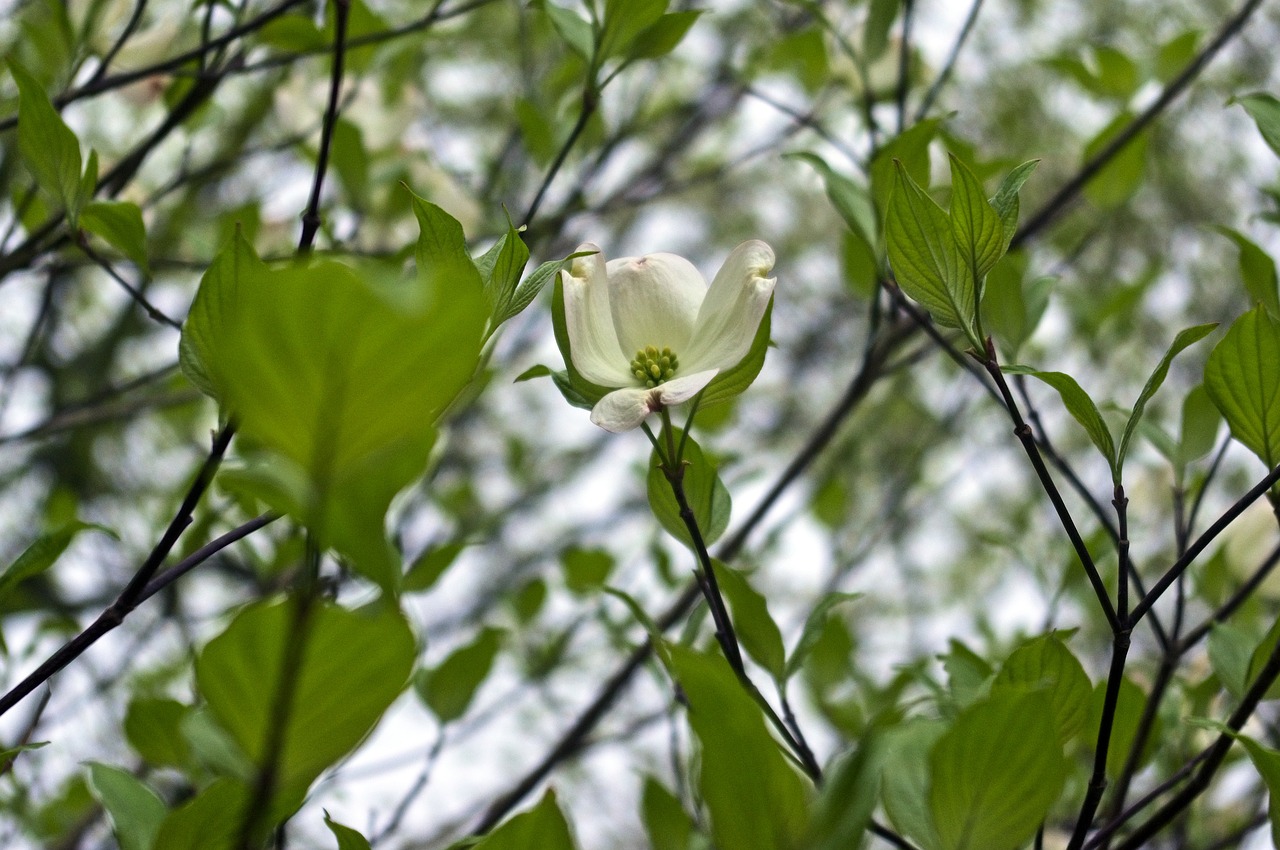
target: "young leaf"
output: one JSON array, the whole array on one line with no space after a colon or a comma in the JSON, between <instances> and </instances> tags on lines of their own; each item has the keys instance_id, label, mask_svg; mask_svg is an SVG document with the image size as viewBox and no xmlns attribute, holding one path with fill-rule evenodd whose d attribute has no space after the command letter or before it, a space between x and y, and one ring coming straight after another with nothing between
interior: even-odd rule
<instances>
[{"instance_id":1,"label":"young leaf","mask_svg":"<svg viewBox=\"0 0 1280 850\"><path fill-rule=\"evenodd\" d=\"M704 542L709 545L719 538L727 528L731 510L730 496L712 465L693 438L685 440L683 486L688 503L692 509ZM681 515L679 505L663 470L656 452L651 455L647 484L648 497L651 509L664 529L683 544L692 549L695 544ZM677 445L682 437L682 431L673 428L673 437ZM666 439L660 434L659 441Z\"/></svg>"},{"instance_id":2,"label":"young leaf","mask_svg":"<svg viewBox=\"0 0 1280 850\"><path fill-rule=\"evenodd\" d=\"M1085 429L1094 444L1106 459L1112 470L1113 480L1118 482L1119 476L1115 460L1115 444L1110 432L1095 403L1071 376L1058 372L1043 372L1023 366L1003 366L1003 372L1033 376L1057 390L1068 411Z\"/></svg>"},{"instance_id":3,"label":"young leaf","mask_svg":"<svg viewBox=\"0 0 1280 850\"><path fill-rule=\"evenodd\" d=\"M261 769L269 740L281 735L276 785L282 799L304 794L311 782L364 738L406 684L417 652L414 635L398 611L382 608L376 613L351 611L326 602L314 602L305 619L300 621L295 602L253 604L243 610L199 655L195 667L197 684L214 715L252 762ZM278 728L275 708L282 686L292 688L291 709L282 728ZM282 671L287 643L297 640L304 641L298 666L286 675Z\"/></svg>"},{"instance_id":4,"label":"young leaf","mask_svg":"<svg viewBox=\"0 0 1280 850\"><path fill-rule=\"evenodd\" d=\"M948 676L948 687L952 697L960 708L967 707L988 694L990 682L996 671L984 659L960 641L953 638L949 641L950 651L945 655L939 657Z\"/></svg>"},{"instance_id":5,"label":"young leaf","mask_svg":"<svg viewBox=\"0 0 1280 850\"><path fill-rule=\"evenodd\" d=\"M716 846L738 850L789 850L798 846L806 828L808 789L766 727L759 707L748 695L720 657L701 654L680 645L670 645L672 671L688 698L690 723L703 749L699 788L710 817L712 837Z\"/></svg>"},{"instance_id":6,"label":"young leaf","mask_svg":"<svg viewBox=\"0 0 1280 850\"><path fill-rule=\"evenodd\" d=\"M181 723L190 711L189 707L173 699L138 696L130 702L124 719L124 732L129 743L149 765L181 767L187 764L191 756L191 749L181 733Z\"/></svg>"},{"instance_id":7,"label":"young leaf","mask_svg":"<svg viewBox=\"0 0 1280 850\"><path fill-rule=\"evenodd\" d=\"M992 688L993 695L1009 690L1038 691L1048 697L1059 742L1065 745L1086 727L1092 690L1088 677L1079 661L1055 634L1050 633L1028 641L1013 652L1003 664Z\"/></svg>"},{"instance_id":8,"label":"young leaf","mask_svg":"<svg viewBox=\"0 0 1280 850\"><path fill-rule=\"evenodd\" d=\"M1004 252L1003 227L999 213L987 200L981 184L971 170L954 155L950 155L952 187L949 216L955 241L976 290L980 291L981 283L987 273Z\"/></svg>"},{"instance_id":9,"label":"young leaf","mask_svg":"<svg viewBox=\"0 0 1280 850\"><path fill-rule=\"evenodd\" d=\"M1227 103L1242 105L1256 124L1259 131L1270 148L1280 157L1280 100L1268 93L1258 92L1231 98Z\"/></svg>"},{"instance_id":10,"label":"young leaf","mask_svg":"<svg viewBox=\"0 0 1280 850\"><path fill-rule=\"evenodd\" d=\"M511 818L474 846L475 850L573 850L577 847L570 832L569 826L557 803L554 791L548 790L534 808Z\"/></svg>"},{"instance_id":11,"label":"young leaf","mask_svg":"<svg viewBox=\"0 0 1280 850\"><path fill-rule=\"evenodd\" d=\"M1117 470L1122 470L1130 441L1135 430L1143 415L1147 403L1159 389L1166 377L1173 359L1186 348L1205 337L1217 327L1217 322L1190 327L1179 332L1144 386L1127 422L1117 450L1116 463Z\"/></svg>"},{"instance_id":12,"label":"young leaf","mask_svg":"<svg viewBox=\"0 0 1280 850\"><path fill-rule=\"evenodd\" d=\"M1214 673L1231 695L1237 699L1241 698L1247 690L1251 657L1257 645L1256 637L1228 623L1213 623L1207 642L1207 655Z\"/></svg>"},{"instance_id":13,"label":"young leaf","mask_svg":"<svg viewBox=\"0 0 1280 850\"><path fill-rule=\"evenodd\" d=\"M1213 229L1230 240L1237 246L1239 253L1239 269L1244 286L1251 300L1266 306L1273 316L1280 317L1280 285L1274 260L1261 248L1238 231L1225 227L1214 227Z\"/></svg>"},{"instance_id":14,"label":"young leaf","mask_svg":"<svg viewBox=\"0 0 1280 850\"><path fill-rule=\"evenodd\" d=\"M931 779L930 807L942 850L1016 850L1032 837L1061 792L1068 770L1048 700L1040 693L1009 690L995 695L964 710L933 748L928 759Z\"/></svg>"},{"instance_id":15,"label":"young leaf","mask_svg":"<svg viewBox=\"0 0 1280 850\"><path fill-rule=\"evenodd\" d=\"M465 548L466 542L454 542L429 548L419 555L406 572L401 588L405 592L419 592L429 590L449 568L460 553Z\"/></svg>"},{"instance_id":16,"label":"young leaf","mask_svg":"<svg viewBox=\"0 0 1280 850\"><path fill-rule=\"evenodd\" d=\"M590 24L575 12L565 9L551 0L542 0L537 4L548 17L556 31L567 46L585 60L590 61L594 53L595 37Z\"/></svg>"},{"instance_id":17,"label":"young leaf","mask_svg":"<svg viewBox=\"0 0 1280 850\"><path fill-rule=\"evenodd\" d=\"M586 549L575 546L570 546L561 552L560 558L564 571L566 587L575 595L583 595L600 590L606 583L615 565L615 559L606 549Z\"/></svg>"},{"instance_id":18,"label":"young leaf","mask_svg":"<svg viewBox=\"0 0 1280 850\"><path fill-rule=\"evenodd\" d=\"M1003 232L1001 255L1007 250L1015 234L1019 213L1020 202L1019 193L1021 188L1038 165L1039 160L1032 160L1023 163L1011 171L1002 182L996 194L991 200L991 204L1000 217Z\"/></svg>"},{"instance_id":19,"label":"young leaf","mask_svg":"<svg viewBox=\"0 0 1280 850\"><path fill-rule=\"evenodd\" d=\"M955 241L947 214L911 178L898 163L895 185L886 220L886 237L889 260L899 285L905 293L925 306L940 324L965 330L972 343L979 345L972 325L975 311L973 278L963 272L964 262Z\"/></svg>"},{"instance_id":20,"label":"young leaf","mask_svg":"<svg viewBox=\"0 0 1280 850\"><path fill-rule=\"evenodd\" d=\"M785 158L798 159L809 164L822 176L828 198L851 232L857 236L873 250L878 241L878 230L875 207L869 192L849 178L835 171L822 157L810 152L786 153Z\"/></svg>"},{"instance_id":21,"label":"young leaf","mask_svg":"<svg viewBox=\"0 0 1280 850\"><path fill-rule=\"evenodd\" d=\"M88 766L90 788L110 817L113 830L121 850L152 850L154 840L167 813L164 802L153 790L132 774L120 768L91 761Z\"/></svg>"},{"instance_id":22,"label":"young leaf","mask_svg":"<svg viewBox=\"0 0 1280 850\"><path fill-rule=\"evenodd\" d=\"M65 210L73 228L78 221L82 162L79 141L55 109L42 85L11 59L9 66L19 92L18 125L18 152L41 190Z\"/></svg>"},{"instance_id":23,"label":"young leaf","mask_svg":"<svg viewBox=\"0 0 1280 850\"><path fill-rule=\"evenodd\" d=\"M600 54L601 58L625 54L637 37L659 21L668 6L668 0L606 0L604 8L604 18L601 35Z\"/></svg>"},{"instance_id":24,"label":"young leaf","mask_svg":"<svg viewBox=\"0 0 1280 850\"><path fill-rule=\"evenodd\" d=\"M1259 306L1236 320L1208 357L1205 369L1205 388L1227 422L1234 437L1261 458L1270 470L1280 461L1280 322L1263 307Z\"/></svg>"},{"instance_id":25,"label":"young leaf","mask_svg":"<svg viewBox=\"0 0 1280 850\"><path fill-rule=\"evenodd\" d=\"M415 683L420 695L443 725L452 722L465 714L480 686L487 677L502 643L503 631L495 628L484 628L472 642L454 651L436 667Z\"/></svg>"},{"instance_id":26,"label":"young leaf","mask_svg":"<svg viewBox=\"0 0 1280 850\"><path fill-rule=\"evenodd\" d=\"M735 629L744 649L758 663L780 684L784 679L785 653L780 630L770 614L765 597L751 586L743 574L718 560L714 562L717 579L731 610Z\"/></svg>"}]
</instances>

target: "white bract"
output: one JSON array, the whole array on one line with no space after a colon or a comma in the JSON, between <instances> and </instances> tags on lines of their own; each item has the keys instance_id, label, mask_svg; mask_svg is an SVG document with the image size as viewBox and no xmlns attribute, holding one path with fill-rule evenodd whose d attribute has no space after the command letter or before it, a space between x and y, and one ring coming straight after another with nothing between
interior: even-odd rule
<instances>
[{"instance_id":1,"label":"white bract","mask_svg":"<svg viewBox=\"0 0 1280 850\"><path fill-rule=\"evenodd\" d=\"M573 367L588 382L614 389L595 404L590 421L614 433L637 428L649 414L693 398L720 372L736 366L749 351L777 281L763 276L773 268L774 253L766 243L754 239L735 248L709 286L691 262L673 254L663 253L607 261L595 244L582 244L576 252L594 252L576 259L569 270L561 272L565 317Z\"/></svg>"}]
</instances>

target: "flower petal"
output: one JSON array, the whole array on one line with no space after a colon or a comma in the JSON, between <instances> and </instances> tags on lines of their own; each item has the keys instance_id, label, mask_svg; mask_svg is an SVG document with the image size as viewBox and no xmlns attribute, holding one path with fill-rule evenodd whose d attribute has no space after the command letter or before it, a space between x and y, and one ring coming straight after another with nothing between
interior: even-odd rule
<instances>
[{"instance_id":1,"label":"flower petal","mask_svg":"<svg viewBox=\"0 0 1280 850\"><path fill-rule=\"evenodd\" d=\"M650 406L650 390L642 388L629 387L614 391L601 398L592 409L590 418L593 423L613 433L620 433L631 430L639 426L652 410Z\"/></svg>"},{"instance_id":2,"label":"flower petal","mask_svg":"<svg viewBox=\"0 0 1280 850\"><path fill-rule=\"evenodd\" d=\"M753 240L739 245L729 256L715 278L699 310L689 351L679 351L682 368L705 369L726 369L735 366L749 350L777 280L763 277L773 268L775 256L771 248L763 241Z\"/></svg>"},{"instance_id":3,"label":"flower petal","mask_svg":"<svg viewBox=\"0 0 1280 850\"><path fill-rule=\"evenodd\" d=\"M649 392L655 395L662 406L672 406L685 402L692 398L710 383L718 373L719 369L711 369L679 377L662 384Z\"/></svg>"},{"instance_id":4,"label":"flower petal","mask_svg":"<svg viewBox=\"0 0 1280 850\"><path fill-rule=\"evenodd\" d=\"M674 254L658 253L642 257L613 260L608 263L609 299L616 336L626 357L624 365L641 349L647 346L668 347L682 357L689 343L699 308L707 291L705 280L690 262Z\"/></svg>"},{"instance_id":5,"label":"flower petal","mask_svg":"<svg viewBox=\"0 0 1280 850\"><path fill-rule=\"evenodd\" d=\"M606 263L597 245L585 243L577 247L577 252L594 251L592 255L575 259L569 270L561 272L565 317L573 365L586 380L599 385L613 387L630 385L635 381L628 367L630 356L623 354L618 342L610 310Z\"/></svg>"}]
</instances>

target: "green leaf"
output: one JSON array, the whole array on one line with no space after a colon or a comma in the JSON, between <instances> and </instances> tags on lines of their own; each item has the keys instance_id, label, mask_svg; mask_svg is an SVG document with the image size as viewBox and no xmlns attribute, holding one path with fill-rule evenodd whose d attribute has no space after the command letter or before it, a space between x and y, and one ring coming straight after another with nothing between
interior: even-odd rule
<instances>
[{"instance_id":1,"label":"green leaf","mask_svg":"<svg viewBox=\"0 0 1280 850\"><path fill-rule=\"evenodd\" d=\"M1055 634L1050 633L1030 640L1015 650L1003 664L992 688L992 696L1011 690L1033 690L1042 693L1049 701L1059 743L1065 745L1085 728L1088 718L1092 688L1088 677L1079 661Z\"/></svg>"},{"instance_id":2,"label":"green leaf","mask_svg":"<svg viewBox=\"0 0 1280 850\"><path fill-rule=\"evenodd\" d=\"M1217 327L1217 322L1190 327L1179 332L1144 386L1127 422L1117 450L1116 463L1117 477L1122 470L1130 441L1135 430L1142 418L1146 405L1163 384L1173 359L1182 351L1205 337Z\"/></svg>"},{"instance_id":3,"label":"green leaf","mask_svg":"<svg viewBox=\"0 0 1280 850\"><path fill-rule=\"evenodd\" d=\"M89 761L88 768L90 789L110 816L112 827L121 850L150 850L167 812L164 802L154 791L132 774L120 768Z\"/></svg>"},{"instance_id":4,"label":"green leaf","mask_svg":"<svg viewBox=\"0 0 1280 850\"><path fill-rule=\"evenodd\" d=\"M146 248L146 233L140 209L136 204L129 202L91 201L84 206L79 218L79 223L82 228L99 236L118 250L146 274L150 274L149 260Z\"/></svg>"},{"instance_id":5,"label":"green leaf","mask_svg":"<svg viewBox=\"0 0 1280 850\"><path fill-rule=\"evenodd\" d=\"M558 273L575 257L581 255L575 254L563 260L542 263L513 291L500 312L495 315L494 327L502 324L524 310L540 292L548 282L559 277Z\"/></svg>"},{"instance_id":6,"label":"green leaf","mask_svg":"<svg viewBox=\"0 0 1280 850\"><path fill-rule=\"evenodd\" d=\"M1245 679L1245 686L1246 690L1254 684L1280 640L1280 619L1277 619L1259 642L1254 647L1249 661ZM1264 700L1280 699L1280 680L1271 685L1263 696Z\"/></svg>"},{"instance_id":7,"label":"green leaf","mask_svg":"<svg viewBox=\"0 0 1280 850\"><path fill-rule=\"evenodd\" d=\"M18 125L18 151L40 190L66 211L69 222L75 227L78 220L82 172L82 161L79 140L57 112L42 85L14 61L10 59L9 66L19 92Z\"/></svg>"},{"instance_id":8,"label":"green leaf","mask_svg":"<svg viewBox=\"0 0 1280 850\"><path fill-rule=\"evenodd\" d=\"M468 301L473 293L484 293L485 285L481 273L471 258L461 224L440 207L410 192L412 208L420 228L419 236L415 246L415 259L419 278L435 298L460 298Z\"/></svg>"},{"instance_id":9,"label":"green leaf","mask_svg":"<svg viewBox=\"0 0 1280 850\"><path fill-rule=\"evenodd\" d=\"M798 672L820 639L826 624L826 619L834 607L861 598L862 593L830 592L823 596L810 612L795 647L786 662L783 672L783 681L788 680Z\"/></svg>"},{"instance_id":10,"label":"green leaf","mask_svg":"<svg viewBox=\"0 0 1280 850\"><path fill-rule=\"evenodd\" d=\"M1138 189L1144 180L1149 136L1145 131L1133 138L1085 184L1084 193L1087 199L1096 206L1105 210L1117 207L1126 202ZM1097 154L1132 121L1133 116L1126 112L1118 115L1087 144L1083 153L1083 160L1088 161Z\"/></svg>"},{"instance_id":11,"label":"green leaf","mask_svg":"<svg viewBox=\"0 0 1280 850\"><path fill-rule=\"evenodd\" d=\"M628 48L639 35L658 22L668 6L668 0L605 0L604 15L600 45L600 58L626 54Z\"/></svg>"},{"instance_id":12,"label":"green leaf","mask_svg":"<svg viewBox=\"0 0 1280 850\"><path fill-rule=\"evenodd\" d=\"M1256 637L1230 624L1218 622L1213 624L1207 642L1207 654L1214 673L1232 696L1239 699L1243 696L1248 686L1251 657L1257 645Z\"/></svg>"},{"instance_id":13,"label":"green leaf","mask_svg":"<svg viewBox=\"0 0 1280 850\"><path fill-rule=\"evenodd\" d=\"M934 850L941 845L931 812L929 797L930 776L929 754L947 730L947 725L940 721L921 718L916 718L891 728L885 733L883 754L881 761L881 794L886 813L897 831L910 838L923 850Z\"/></svg>"},{"instance_id":14,"label":"green leaf","mask_svg":"<svg viewBox=\"0 0 1280 850\"><path fill-rule=\"evenodd\" d=\"M871 0L863 30L863 61L871 62L883 55L889 44L889 32L898 15L899 0Z\"/></svg>"},{"instance_id":15,"label":"green leaf","mask_svg":"<svg viewBox=\"0 0 1280 850\"><path fill-rule=\"evenodd\" d=\"M941 125L941 120L935 118L918 122L885 143L876 153L871 162L870 171L871 196L879 213L878 219L882 219L889 206L897 181L898 162L919 186L929 186L931 181L931 164L929 148Z\"/></svg>"},{"instance_id":16,"label":"green leaf","mask_svg":"<svg viewBox=\"0 0 1280 850\"><path fill-rule=\"evenodd\" d=\"M0 603L24 580L35 577L49 569L57 560L81 531L96 530L115 537L115 533L101 525L74 520L53 531L43 534L30 544L0 575Z\"/></svg>"},{"instance_id":17,"label":"green leaf","mask_svg":"<svg viewBox=\"0 0 1280 850\"><path fill-rule=\"evenodd\" d=\"M862 739L856 749L841 755L827 771L818 799L813 807L808 837L803 846L809 850L845 850L862 846L864 834L869 824L879 796L880 780L876 749L878 741L870 737Z\"/></svg>"},{"instance_id":18,"label":"green leaf","mask_svg":"<svg viewBox=\"0 0 1280 850\"><path fill-rule=\"evenodd\" d=\"M1242 745L1267 788L1268 792L1268 812L1271 823L1271 838L1274 846L1280 846L1280 751L1268 747L1249 736L1232 730L1223 724L1208 721L1203 724L1233 738Z\"/></svg>"},{"instance_id":19,"label":"green leaf","mask_svg":"<svg viewBox=\"0 0 1280 850\"><path fill-rule=\"evenodd\" d=\"M689 10L664 13L660 18L637 35L626 52L627 59L633 60L661 58L674 50L685 37L693 25L705 10Z\"/></svg>"},{"instance_id":20,"label":"green leaf","mask_svg":"<svg viewBox=\"0 0 1280 850\"><path fill-rule=\"evenodd\" d=\"M797 774L766 727L759 706L749 697L723 659L677 645L670 645L672 671L688 699L688 719L702 747L699 785L710 819L711 833L715 846L737 850L789 850L797 846L806 829L809 790L805 781Z\"/></svg>"},{"instance_id":21,"label":"green leaf","mask_svg":"<svg viewBox=\"0 0 1280 850\"><path fill-rule=\"evenodd\" d=\"M1058 372L1043 372L1023 366L1005 366L1001 368L1005 373L1030 375L1056 389L1068 411L1085 429L1091 440L1107 461L1112 470L1113 479L1118 480L1118 468L1115 462L1116 452L1113 438L1095 403L1071 376Z\"/></svg>"},{"instance_id":22,"label":"green leaf","mask_svg":"<svg viewBox=\"0 0 1280 850\"><path fill-rule=\"evenodd\" d=\"M453 563L465 546L466 542L454 542L429 548L419 555L406 572L402 586L403 592L421 592L431 589Z\"/></svg>"},{"instance_id":23,"label":"green leaf","mask_svg":"<svg viewBox=\"0 0 1280 850\"><path fill-rule=\"evenodd\" d=\"M1177 77L1195 57L1200 39L1200 31L1192 29L1172 38L1162 44L1156 57L1154 70L1156 78L1164 85Z\"/></svg>"},{"instance_id":24,"label":"green leaf","mask_svg":"<svg viewBox=\"0 0 1280 850\"><path fill-rule=\"evenodd\" d=\"M726 370L720 372L702 392L699 404L699 409L710 407L736 398L750 386L762 370L770 343L771 319L774 302L772 298L767 306L748 352L738 364Z\"/></svg>"},{"instance_id":25,"label":"green leaf","mask_svg":"<svg viewBox=\"0 0 1280 850\"><path fill-rule=\"evenodd\" d=\"M886 220L886 237L889 260L899 285L908 295L925 306L940 324L963 329L973 344L981 348L972 325L976 306L973 279L963 271L964 261L956 244L948 216L898 163L897 177Z\"/></svg>"},{"instance_id":26,"label":"green leaf","mask_svg":"<svg viewBox=\"0 0 1280 850\"><path fill-rule=\"evenodd\" d=\"M540 801L533 809L515 816L500 826L475 846L474 850L554 850L577 850L565 818L559 807L553 790L548 790Z\"/></svg>"},{"instance_id":27,"label":"green leaf","mask_svg":"<svg viewBox=\"0 0 1280 850\"><path fill-rule=\"evenodd\" d=\"M1036 692L1010 691L999 693L964 710L931 751L929 761L931 779L930 806L942 849L956 850L1015 850L1032 837L1061 793L1068 769L1054 723L1054 713L1045 696Z\"/></svg>"},{"instance_id":28,"label":"green leaf","mask_svg":"<svg viewBox=\"0 0 1280 850\"><path fill-rule=\"evenodd\" d=\"M1205 369L1205 388L1227 422L1234 437L1263 460L1269 470L1280 461L1280 322L1263 307L1259 306L1236 320L1208 357Z\"/></svg>"},{"instance_id":29,"label":"green leaf","mask_svg":"<svg viewBox=\"0 0 1280 850\"><path fill-rule=\"evenodd\" d=\"M575 546L570 546L561 552L560 558L565 574L565 583L569 590L577 595L584 595L598 591L606 584L615 564L614 558L608 551L601 549L586 549Z\"/></svg>"},{"instance_id":30,"label":"green leaf","mask_svg":"<svg viewBox=\"0 0 1280 850\"><path fill-rule=\"evenodd\" d=\"M501 646L504 633L501 629L484 628L472 642L455 650L434 669L414 683L420 695L442 724L452 722L465 714L480 686L488 676L495 658Z\"/></svg>"},{"instance_id":31,"label":"green leaf","mask_svg":"<svg viewBox=\"0 0 1280 850\"><path fill-rule=\"evenodd\" d=\"M954 238L975 290L975 301L981 301L981 285L987 273L1004 253L1003 225L999 213L987 200L981 184L971 170L952 154L950 156L952 187L949 215Z\"/></svg>"},{"instance_id":32,"label":"green leaf","mask_svg":"<svg viewBox=\"0 0 1280 850\"><path fill-rule=\"evenodd\" d=\"M460 262L439 233L448 229L435 220L434 236L419 241L420 262L441 261L422 269L417 282L400 280L373 269L360 271L327 258L269 270L238 237L220 255L203 280L184 329L180 358L187 376L218 399L237 421L241 433L274 453L250 455L251 466L240 473L236 483L277 509L291 514L314 531L322 543L349 557L355 569L387 590L394 590L401 575L400 557L385 539L384 518L392 497L425 468L439 418L471 379L479 360L481 331L486 313L478 273L463 249ZM450 276L450 268L466 268L475 282Z\"/></svg>"},{"instance_id":33,"label":"green leaf","mask_svg":"<svg viewBox=\"0 0 1280 850\"><path fill-rule=\"evenodd\" d=\"M1115 779L1121 773L1134 743L1147 697L1143 689L1126 676L1121 680L1108 751L1106 770L1108 777ZM1099 682L1093 693L1087 737L1089 741L1096 741L1105 697L1106 682ZM1161 739L1161 724L1158 715L1147 741L1139 765L1148 761L1156 749L1156 743Z\"/></svg>"},{"instance_id":34,"label":"green leaf","mask_svg":"<svg viewBox=\"0 0 1280 850\"><path fill-rule=\"evenodd\" d=\"M332 820L327 811L324 812L325 824L338 842L338 850L371 850L369 842L363 835L353 828L343 825Z\"/></svg>"},{"instance_id":35,"label":"green leaf","mask_svg":"<svg viewBox=\"0 0 1280 850\"><path fill-rule=\"evenodd\" d=\"M1098 71L1096 82L1099 93L1126 102L1133 96L1143 81L1137 64L1121 51L1107 45L1095 45L1092 49L1093 58Z\"/></svg>"},{"instance_id":36,"label":"green leaf","mask_svg":"<svg viewBox=\"0 0 1280 850\"><path fill-rule=\"evenodd\" d=\"M1263 138L1271 149L1280 157L1280 100L1268 93L1258 92L1230 98L1228 104L1239 104L1244 107L1257 126Z\"/></svg>"},{"instance_id":37,"label":"green leaf","mask_svg":"<svg viewBox=\"0 0 1280 850\"><path fill-rule=\"evenodd\" d=\"M1178 450L1180 464L1189 464L1207 455L1213 448L1217 440L1217 435L1222 418L1204 386L1201 384L1192 389L1184 400L1181 413L1181 426Z\"/></svg>"},{"instance_id":38,"label":"green leaf","mask_svg":"<svg viewBox=\"0 0 1280 850\"><path fill-rule=\"evenodd\" d=\"M247 607L200 653L195 666L198 687L216 718L260 771L268 742L280 735L280 758L275 782L281 798L304 794L311 782L364 738L406 685L417 651L414 636L398 610L352 611L317 600L303 618L294 602L258 603ZM291 685L290 709L282 729L277 727L275 713L281 689ZM302 642L296 666L281 674L288 647L295 641Z\"/></svg>"},{"instance_id":39,"label":"green leaf","mask_svg":"<svg viewBox=\"0 0 1280 850\"><path fill-rule=\"evenodd\" d=\"M1235 243L1239 252L1239 270L1245 288L1252 302L1263 304L1275 316L1280 317L1280 288L1275 261L1255 243L1237 231L1230 228L1219 226L1212 228Z\"/></svg>"},{"instance_id":40,"label":"green leaf","mask_svg":"<svg viewBox=\"0 0 1280 850\"><path fill-rule=\"evenodd\" d=\"M137 696L130 702L124 720L124 732L129 743L149 765L180 767L187 766L191 756L191 749L181 733L181 723L191 710L185 705L173 699Z\"/></svg>"},{"instance_id":41,"label":"green leaf","mask_svg":"<svg viewBox=\"0 0 1280 850\"><path fill-rule=\"evenodd\" d=\"M695 825L677 798L652 776L646 776L641 801L641 813L646 833L652 850L688 850L690 840L696 831Z\"/></svg>"},{"instance_id":42,"label":"green leaf","mask_svg":"<svg viewBox=\"0 0 1280 850\"><path fill-rule=\"evenodd\" d=\"M714 568L721 588L732 612L733 624L739 640L749 656L764 668L780 684L785 678L785 651L780 630L769 612L765 597L752 587L744 575L725 563L715 559Z\"/></svg>"},{"instance_id":43,"label":"green leaf","mask_svg":"<svg viewBox=\"0 0 1280 850\"><path fill-rule=\"evenodd\" d=\"M32 742L11 747L0 750L0 769L8 769L14 759L21 753L41 749L50 743L45 741L43 742Z\"/></svg>"},{"instance_id":44,"label":"green leaf","mask_svg":"<svg viewBox=\"0 0 1280 850\"><path fill-rule=\"evenodd\" d=\"M360 208L364 206L369 194L369 153L366 148L362 131L356 124L343 118L339 118L334 126L331 144L331 163L346 192L346 195L353 207Z\"/></svg>"},{"instance_id":45,"label":"green leaf","mask_svg":"<svg viewBox=\"0 0 1280 850\"><path fill-rule=\"evenodd\" d=\"M717 540L727 528L731 511L731 498L712 465L692 437L685 439L683 488L704 542L708 547ZM680 514L680 509L670 483L662 469L660 459L655 451L651 455L647 483L648 498L652 511L664 529L687 547L694 548L693 540ZM683 432L673 427L672 436L677 445L682 438ZM659 435L659 442L665 446L665 435Z\"/></svg>"},{"instance_id":46,"label":"green leaf","mask_svg":"<svg viewBox=\"0 0 1280 850\"><path fill-rule=\"evenodd\" d=\"M1034 332L1045 312L1055 279L1047 276L1025 282L1026 256L1019 254L1008 257L992 269L985 283L981 308L984 327L998 342L1006 360L1015 360L1022 347Z\"/></svg>"},{"instance_id":47,"label":"green leaf","mask_svg":"<svg viewBox=\"0 0 1280 850\"><path fill-rule=\"evenodd\" d=\"M250 812L253 796L247 785L234 779L220 778L204 788L192 798L168 814L160 828L153 846L158 850L239 850L241 825ZM291 799L277 799L270 804L264 817L252 835L253 846L261 846L274 826L301 803L303 797L299 795Z\"/></svg>"},{"instance_id":48,"label":"green leaf","mask_svg":"<svg viewBox=\"0 0 1280 850\"><path fill-rule=\"evenodd\" d=\"M1002 228L1002 245L1000 253L1002 255L1006 252L1015 234L1019 214L1020 202L1019 194L1022 187L1039 164L1039 160L1031 160L1016 167L1005 178L990 203L1000 217Z\"/></svg>"},{"instance_id":49,"label":"green leaf","mask_svg":"<svg viewBox=\"0 0 1280 850\"><path fill-rule=\"evenodd\" d=\"M958 707L965 708L989 693L989 684L996 671L984 659L959 640L949 640L950 651L945 655L939 656L948 675L948 688Z\"/></svg>"},{"instance_id":50,"label":"green leaf","mask_svg":"<svg viewBox=\"0 0 1280 850\"><path fill-rule=\"evenodd\" d=\"M590 61L595 49L595 39L590 23L576 13L557 5L551 0L543 0L537 5L548 17L556 31L567 46L585 60Z\"/></svg>"},{"instance_id":51,"label":"green leaf","mask_svg":"<svg viewBox=\"0 0 1280 850\"><path fill-rule=\"evenodd\" d=\"M541 364L537 364L527 369L514 379L512 383L520 383L542 377L549 377L553 375L553 370L546 366Z\"/></svg>"},{"instance_id":52,"label":"green leaf","mask_svg":"<svg viewBox=\"0 0 1280 850\"><path fill-rule=\"evenodd\" d=\"M815 169L823 179L827 196L835 209L852 233L859 237L873 252L878 240L878 230L875 206L869 191L849 178L833 170L823 158L812 152L785 153L784 158L796 159L807 163Z\"/></svg>"},{"instance_id":53,"label":"green leaf","mask_svg":"<svg viewBox=\"0 0 1280 850\"><path fill-rule=\"evenodd\" d=\"M507 231L477 264L483 283L483 287L492 310L491 329L500 324L499 317L507 311L530 253L515 228L509 221Z\"/></svg>"}]
</instances>

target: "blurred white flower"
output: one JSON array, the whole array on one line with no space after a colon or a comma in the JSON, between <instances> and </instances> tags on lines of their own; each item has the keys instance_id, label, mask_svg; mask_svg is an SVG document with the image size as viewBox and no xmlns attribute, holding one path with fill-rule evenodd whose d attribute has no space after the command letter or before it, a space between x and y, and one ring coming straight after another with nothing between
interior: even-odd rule
<instances>
[{"instance_id":1,"label":"blurred white flower","mask_svg":"<svg viewBox=\"0 0 1280 850\"><path fill-rule=\"evenodd\" d=\"M596 244L584 243L576 251L595 253L575 260L570 270L561 272L565 315L572 364L585 380L614 390L595 403L590 421L614 433L637 428L648 414L693 398L721 371L735 367L749 351L777 280L763 277L773 268L775 254L766 243L754 239L735 248L709 287L700 273L685 258L665 253L607 261Z\"/></svg>"}]
</instances>

